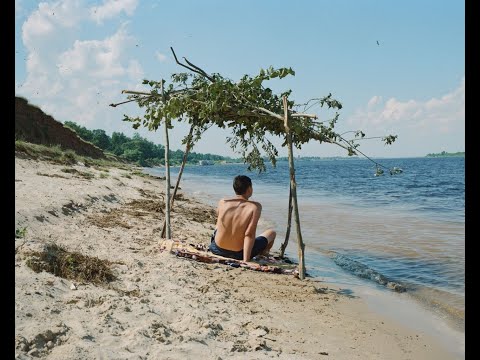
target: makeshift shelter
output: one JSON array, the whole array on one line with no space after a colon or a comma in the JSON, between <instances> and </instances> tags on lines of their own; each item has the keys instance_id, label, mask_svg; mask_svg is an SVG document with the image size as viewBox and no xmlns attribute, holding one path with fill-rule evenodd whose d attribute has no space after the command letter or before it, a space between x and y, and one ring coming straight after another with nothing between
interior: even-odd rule
<instances>
[{"instance_id":1,"label":"makeshift shelter","mask_svg":"<svg viewBox=\"0 0 480 360\"><path fill-rule=\"evenodd\" d=\"M165 80L157 81L144 80L143 84L148 85L152 88L150 92L143 92L127 90L121 92L128 95L128 100L111 106L115 106L134 101L141 107L146 107L144 118L125 116L124 121L132 122L135 129L142 125L150 130L157 130L160 124L164 124L165 134L166 206L166 215L162 233L167 239L171 239L170 224L170 212L190 148L211 125L232 129L233 136L227 139L233 149L239 151L250 169L266 170L263 158L260 151L260 147L275 166L277 150L265 135L269 134L282 137L284 141L282 145L288 148L290 186L289 197L288 222L284 244L280 245L282 257L289 240L292 212L295 220L298 248L299 278L305 278L304 245L302 237L298 206L293 149L312 140L335 144L345 149L349 155L361 154L376 164L377 170L384 166L376 162L358 150L359 145L356 140L365 138L363 131L354 131L355 139L348 140L333 130L340 114L336 113L331 120L319 121L316 114L305 113L308 108L316 104L339 110L343 106L330 95L320 98L314 98L303 104L296 104L288 98L292 91L287 91L278 95L269 88L263 86L264 81L276 78L280 79L296 73L290 68L285 68L260 70L259 74L253 77L245 75L237 83L218 74L208 74L202 69L183 58L186 64L179 61L172 47L173 57L179 65L191 72L172 74L172 83L167 86ZM170 174L168 153L169 149L168 129L172 127L172 120L185 121L191 125L189 133L184 140L186 147L184 158L173 196L170 196ZM389 145L395 141L396 136L390 135L382 138ZM391 174L396 172L390 169ZM297 110L303 107L303 111Z\"/></svg>"}]
</instances>

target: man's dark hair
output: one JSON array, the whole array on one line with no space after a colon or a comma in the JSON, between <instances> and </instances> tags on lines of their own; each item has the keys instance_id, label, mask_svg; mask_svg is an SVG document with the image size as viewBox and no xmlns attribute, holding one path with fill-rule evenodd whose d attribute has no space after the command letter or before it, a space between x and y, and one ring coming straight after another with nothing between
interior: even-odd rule
<instances>
[{"instance_id":1,"label":"man's dark hair","mask_svg":"<svg viewBox=\"0 0 480 360\"><path fill-rule=\"evenodd\" d=\"M239 195L243 195L247 191L248 187L252 185L252 181L251 180L248 176L243 175L239 175L234 178L233 184L233 188L236 194Z\"/></svg>"}]
</instances>

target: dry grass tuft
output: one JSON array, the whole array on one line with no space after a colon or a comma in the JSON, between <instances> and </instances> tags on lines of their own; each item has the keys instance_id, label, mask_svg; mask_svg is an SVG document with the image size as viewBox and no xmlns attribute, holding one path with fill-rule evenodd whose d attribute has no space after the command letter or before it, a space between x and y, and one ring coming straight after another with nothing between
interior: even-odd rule
<instances>
[{"instance_id":1,"label":"dry grass tuft","mask_svg":"<svg viewBox=\"0 0 480 360\"><path fill-rule=\"evenodd\" d=\"M70 252L63 248L53 243L45 246L43 252L37 252L33 251L28 253L28 258L25 264L36 272L46 271L62 278L82 282L89 282L97 285L108 283L117 279L110 269L111 262L94 257L85 256L77 252Z\"/></svg>"}]
</instances>

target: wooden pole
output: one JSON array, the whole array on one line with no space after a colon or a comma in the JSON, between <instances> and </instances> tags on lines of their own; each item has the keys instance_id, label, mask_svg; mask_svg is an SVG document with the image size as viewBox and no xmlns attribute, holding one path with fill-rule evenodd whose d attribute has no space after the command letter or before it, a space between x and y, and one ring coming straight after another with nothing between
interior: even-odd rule
<instances>
[{"instance_id":1,"label":"wooden pole","mask_svg":"<svg viewBox=\"0 0 480 360\"><path fill-rule=\"evenodd\" d=\"M283 95L284 117L284 124L286 132L287 143L288 147L288 152L290 175L290 185L292 197L294 215L295 219L297 234L298 251L299 273L299 277L302 281L305 277L304 245L301 233L300 221L298 207L296 188L295 172L294 165L294 161L292 145L292 140L290 132L289 123L288 107L287 102L287 97Z\"/></svg>"},{"instance_id":2,"label":"wooden pole","mask_svg":"<svg viewBox=\"0 0 480 360\"><path fill-rule=\"evenodd\" d=\"M164 117L165 125L165 160L166 182L166 189L165 194L166 198L165 205L165 213L166 235L166 239L171 239L170 215L170 178L169 155L169 149L168 126L168 119ZM165 102L165 95L164 91L163 78L161 84L162 98Z\"/></svg>"},{"instance_id":3,"label":"wooden pole","mask_svg":"<svg viewBox=\"0 0 480 360\"><path fill-rule=\"evenodd\" d=\"M293 211L292 198L292 192L291 185L290 183L289 196L288 213L287 228L284 242L281 244L280 249L280 257L283 258L284 256L285 250L288 244L291 229L292 209Z\"/></svg>"},{"instance_id":4,"label":"wooden pole","mask_svg":"<svg viewBox=\"0 0 480 360\"><path fill-rule=\"evenodd\" d=\"M186 147L183 158L181 167L179 172L171 201L170 209L172 209L177 191L179 187L180 182L187 159L192 144L192 140L194 125L192 125L188 134ZM165 217L164 222L162 228L161 237L165 239L166 225L166 219Z\"/></svg>"}]
</instances>

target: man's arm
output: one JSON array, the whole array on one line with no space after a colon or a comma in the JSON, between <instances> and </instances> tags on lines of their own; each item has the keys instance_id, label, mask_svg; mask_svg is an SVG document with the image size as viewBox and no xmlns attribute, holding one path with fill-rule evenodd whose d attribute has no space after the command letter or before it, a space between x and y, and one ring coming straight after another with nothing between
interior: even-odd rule
<instances>
[{"instance_id":1,"label":"man's arm","mask_svg":"<svg viewBox=\"0 0 480 360\"><path fill-rule=\"evenodd\" d=\"M256 232L256 228L261 214L261 209L262 211L261 205L257 203L254 205L253 210L249 223L245 232L244 242L243 257L243 261L247 262L250 261L251 256L251 252L254 244Z\"/></svg>"}]
</instances>

